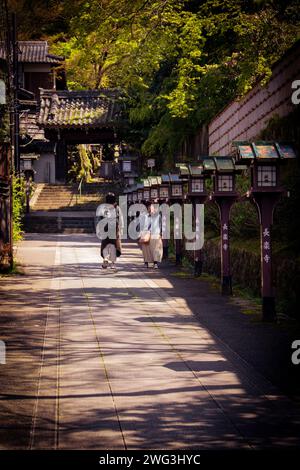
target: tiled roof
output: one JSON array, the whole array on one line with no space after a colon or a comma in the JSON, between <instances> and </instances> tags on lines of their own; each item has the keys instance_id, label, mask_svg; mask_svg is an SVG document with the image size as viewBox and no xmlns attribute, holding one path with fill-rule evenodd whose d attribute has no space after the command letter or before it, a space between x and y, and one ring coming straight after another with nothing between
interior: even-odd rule
<instances>
[{"instance_id":1,"label":"tiled roof","mask_svg":"<svg viewBox=\"0 0 300 470\"><path fill-rule=\"evenodd\" d=\"M121 105L116 92L111 90L103 89L104 90L78 91L41 90L40 95L40 109L38 119L39 125L49 128L78 128L87 127L94 128L111 126L120 120Z\"/></svg>"},{"instance_id":2,"label":"tiled roof","mask_svg":"<svg viewBox=\"0 0 300 470\"><path fill-rule=\"evenodd\" d=\"M46 141L44 133L44 130L40 128L37 124L37 113L32 110L28 111L21 111L20 114L20 135L25 137L26 136L32 140Z\"/></svg>"},{"instance_id":3,"label":"tiled roof","mask_svg":"<svg viewBox=\"0 0 300 470\"><path fill-rule=\"evenodd\" d=\"M19 61L23 63L39 63L60 64L64 59L63 57L50 54L48 51L49 50L49 46L47 41L18 41L19 53ZM0 58L4 59L6 54L4 49L3 44L0 44Z\"/></svg>"},{"instance_id":4,"label":"tiled roof","mask_svg":"<svg viewBox=\"0 0 300 470\"><path fill-rule=\"evenodd\" d=\"M37 115L36 110L33 105L32 109L28 109L20 112L20 148L21 152L25 155L33 152L37 154L46 153L52 153L54 150L55 143L47 140L45 137L44 129L40 128L37 124Z\"/></svg>"}]
</instances>

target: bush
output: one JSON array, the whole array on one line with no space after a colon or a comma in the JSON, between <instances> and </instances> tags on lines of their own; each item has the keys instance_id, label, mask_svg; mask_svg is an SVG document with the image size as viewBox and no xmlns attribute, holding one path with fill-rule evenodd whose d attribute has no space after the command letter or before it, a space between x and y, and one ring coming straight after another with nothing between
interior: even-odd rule
<instances>
[{"instance_id":1,"label":"bush","mask_svg":"<svg viewBox=\"0 0 300 470\"><path fill-rule=\"evenodd\" d=\"M17 178L15 175L12 180L13 204L12 214L13 222L13 241L16 242L23 238L22 221L25 211L26 200L26 196L25 187L26 183L24 178Z\"/></svg>"}]
</instances>

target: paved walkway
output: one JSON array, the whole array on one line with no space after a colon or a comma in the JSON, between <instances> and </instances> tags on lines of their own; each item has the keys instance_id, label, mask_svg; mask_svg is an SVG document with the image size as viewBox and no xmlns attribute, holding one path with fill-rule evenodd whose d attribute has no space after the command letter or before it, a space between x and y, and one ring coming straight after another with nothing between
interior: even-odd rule
<instances>
[{"instance_id":1,"label":"paved walkway","mask_svg":"<svg viewBox=\"0 0 300 470\"><path fill-rule=\"evenodd\" d=\"M238 323L229 323L232 332L239 325L239 338L243 333L244 321L235 308L218 294L209 291L207 284L197 281L172 280L168 270L143 273L140 252L134 243L125 244L119 272L99 270L99 243L93 235L36 235L32 234L19 246L18 256L26 266L27 275L1 280L1 295L0 338L7 343L7 365L0 365L0 449L175 449L258 448L272 446L299 446L300 411L297 406L279 393L269 381L234 350L235 336L232 343L205 323L208 317L215 320L216 328L221 326L221 317L238 319Z\"/></svg>"}]
</instances>

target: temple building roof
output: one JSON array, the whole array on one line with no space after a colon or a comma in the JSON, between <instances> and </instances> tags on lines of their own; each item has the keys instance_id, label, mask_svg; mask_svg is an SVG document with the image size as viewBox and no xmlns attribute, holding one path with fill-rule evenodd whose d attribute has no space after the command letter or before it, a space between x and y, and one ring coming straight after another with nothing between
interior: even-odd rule
<instances>
[{"instance_id":1,"label":"temple building roof","mask_svg":"<svg viewBox=\"0 0 300 470\"><path fill-rule=\"evenodd\" d=\"M117 91L105 89L99 90L68 91L48 90L40 89L40 102L38 120L39 125L46 128L86 128L109 127L114 125L120 121L121 106L119 93Z\"/></svg>"},{"instance_id":2,"label":"temple building roof","mask_svg":"<svg viewBox=\"0 0 300 470\"><path fill-rule=\"evenodd\" d=\"M45 136L44 129L37 125L36 103L30 103L29 108L20 112L20 151L23 156L20 158L28 158L27 154L35 153L38 155L49 152L51 153L54 151L55 143L48 140Z\"/></svg>"},{"instance_id":3,"label":"temple building roof","mask_svg":"<svg viewBox=\"0 0 300 470\"><path fill-rule=\"evenodd\" d=\"M45 63L57 65L61 64L64 60L64 57L54 55L49 53L49 46L47 41L18 41L19 53L18 61L22 63ZM5 59L6 54L4 49L3 44L0 44L0 58Z\"/></svg>"}]
</instances>

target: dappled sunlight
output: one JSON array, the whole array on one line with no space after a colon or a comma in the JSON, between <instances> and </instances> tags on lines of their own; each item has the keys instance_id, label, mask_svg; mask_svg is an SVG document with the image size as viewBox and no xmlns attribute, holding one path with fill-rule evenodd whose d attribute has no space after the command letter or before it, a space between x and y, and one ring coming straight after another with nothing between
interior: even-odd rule
<instances>
[{"instance_id":1,"label":"dappled sunlight","mask_svg":"<svg viewBox=\"0 0 300 470\"><path fill-rule=\"evenodd\" d=\"M1 335L8 343L7 364L1 371L3 375L0 397L0 448L27 448L30 435L33 448L52 448L55 435L61 449L81 447L91 449L122 448L124 438L128 448L139 449L170 448L241 448L296 445L296 427L300 424L299 415L265 379L251 369L200 322L195 313L200 308L210 315L224 307L224 300L209 291L206 285L198 283L194 293L190 282L186 289L180 290L178 279L167 277L165 272L141 271L142 261L135 243L126 243L117 273L100 269L99 247L92 236L58 235L29 236L19 247L19 256L27 261L26 276L18 276L18 282L6 277L2 286ZM59 418L56 410L59 401Z\"/></svg>"}]
</instances>

